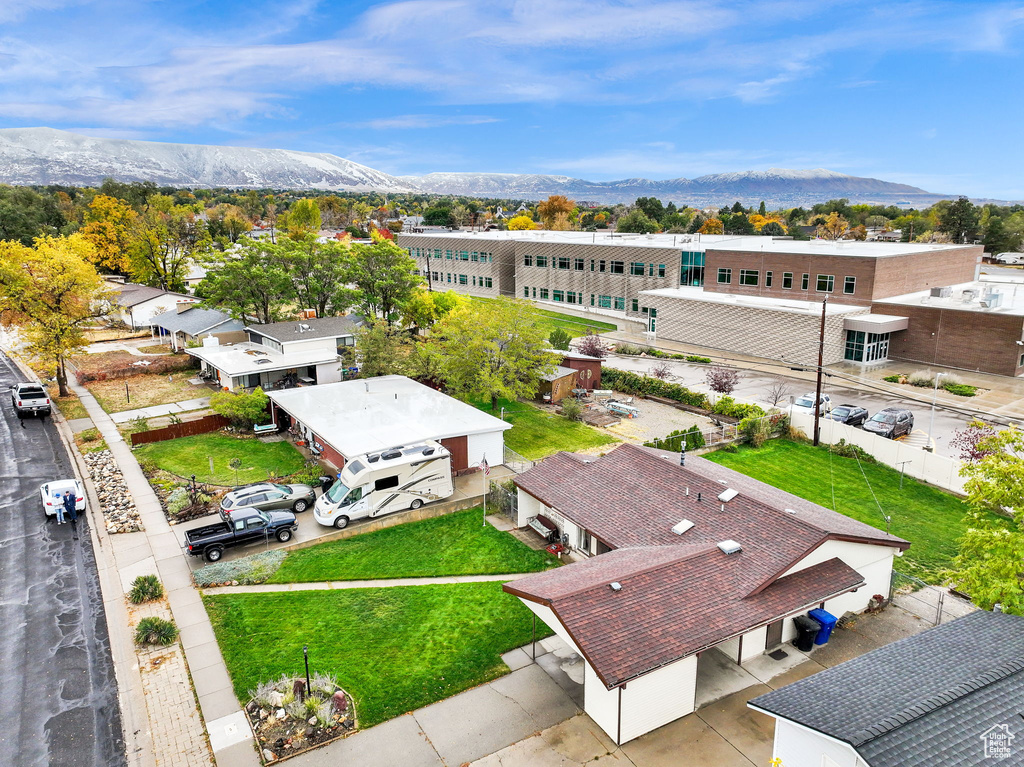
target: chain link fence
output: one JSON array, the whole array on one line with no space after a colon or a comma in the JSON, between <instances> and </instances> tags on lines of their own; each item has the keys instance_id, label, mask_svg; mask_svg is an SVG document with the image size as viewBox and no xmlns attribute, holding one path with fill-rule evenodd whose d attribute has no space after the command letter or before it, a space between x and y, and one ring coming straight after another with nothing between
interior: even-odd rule
<instances>
[{"instance_id":1,"label":"chain link fence","mask_svg":"<svg viewBox=\"0 0 1024 767\"><path fill-rule=\"evenodd\" d=\"M505 445L504 448L504 465L516 473L521 474L533 468L535 462L528 459L518 453Z\"/></svg>"},{"instance_id":2,"label":"chain link fence","mask_svg":"<svg viewBox=\"0 0 1024 767\"><path fill-rule=\"evenodd\" d=\"M890 600L892 604L936 626L979 609L969 601L952 593L944 587L929 584L915 577L893 570L890 587Z\"/></svg>"},{"instance_id":3,"label":"chain link fence","mask_svg":"<svg viewBox=\"0 0 1024 767\"><path fill-rule=\"evenodd\" d=\"M518 496L516 488L511 480L500 481L490 480L488 488L486 502L489 513L506 517L510 521L515 524L518 518Z\"/></svg>"}]
</instances>

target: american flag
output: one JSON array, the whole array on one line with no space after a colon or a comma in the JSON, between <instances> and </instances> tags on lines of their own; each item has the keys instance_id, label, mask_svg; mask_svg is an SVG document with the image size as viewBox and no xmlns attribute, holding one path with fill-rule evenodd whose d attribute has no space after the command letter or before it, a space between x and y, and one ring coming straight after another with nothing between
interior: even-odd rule
<instances>
[{"instance_id":1,"label":"american flag","mask_svg":"<svg viewBox=\"0 0 1024 767\"><path fill-rule=\"evenodd\" d=\"M489 475L490 471L489 466L485 455L480 462L479 467L485 475Z\"/></svg>"}]
</instances>

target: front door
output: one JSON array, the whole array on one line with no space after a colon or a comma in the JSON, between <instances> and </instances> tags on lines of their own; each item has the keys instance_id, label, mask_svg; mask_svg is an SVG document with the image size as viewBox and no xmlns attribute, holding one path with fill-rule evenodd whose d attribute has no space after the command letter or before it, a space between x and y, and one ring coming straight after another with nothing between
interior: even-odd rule
<instances>
[{"instance_id":1,"label":"front door","mask_svg":"<svg viewBox=\"0 0 1024 767\"><path fill-rule=\"evenodd\" d=\"M767 626L766 643L766 649L771 649L781 644L782 642L783 621L781 619L772 623Z\"/></svg>"}]
</instances>

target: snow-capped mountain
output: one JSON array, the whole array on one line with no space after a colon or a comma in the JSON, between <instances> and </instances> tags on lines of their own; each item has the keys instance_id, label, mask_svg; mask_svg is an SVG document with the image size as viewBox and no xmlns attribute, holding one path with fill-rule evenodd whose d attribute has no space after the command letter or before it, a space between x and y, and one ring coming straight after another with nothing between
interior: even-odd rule
<instances>
[{"instance_id":1,"label":"snow-capped mountain","mask_svg":"<svg viewBox=\"0 0 1024 767\"><path fill-rule=\"evenodd\" d=\"M928 192L916 187L869 178L856 177L824 169L794 170L774 169L707 175L693 179L681 178L658 181L642 178L597 182L557 175L486 173L433 173L419 177L405 176L401 179L429 193L520 199L542 199L552 194L563 194L574 199L606 203L630 203L640 196L653 196L663 200L700 207L730 204L737 200L748 205L764 200L769 206L785 206L807 204L845 197L855 202L930 204L947 196Z\"/></svg>"},{"instance_id":2,"label":"snow-capped mountain","mask_svg":"<svg viewBox=\"0 0 1024 767\"><path fill-rule=\"evenodd\" d=\"M387 174L334 155L301 152L288 150L163 143L90 137L48 128L0 129L0 182L14 184L44 184L97 185L109 176L123 182L152 181L159 185L202 187L305 189L326 189L357 192L374 190L394 192L413 191L409 184Z\"/></svg>"}]
</instances>

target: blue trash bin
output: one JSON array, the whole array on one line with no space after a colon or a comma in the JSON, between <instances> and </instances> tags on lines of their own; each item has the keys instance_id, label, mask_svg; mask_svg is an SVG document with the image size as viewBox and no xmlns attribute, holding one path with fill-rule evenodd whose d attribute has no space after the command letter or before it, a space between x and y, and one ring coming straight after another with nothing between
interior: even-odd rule
<instances>
[{"instance_id":1,"label":"blue trash bin","mask_svg":"<svg viewBox=\"0 0 1024 767\"><path fill-rule=\"evenodd\" d=\"M817 645L823 645L828 642L831 634L837 623L838 618L825 610L819 608L809 611L808 616L820 624L821 627L816 636L814 642Z\"/></svg>"}]
</instances>

